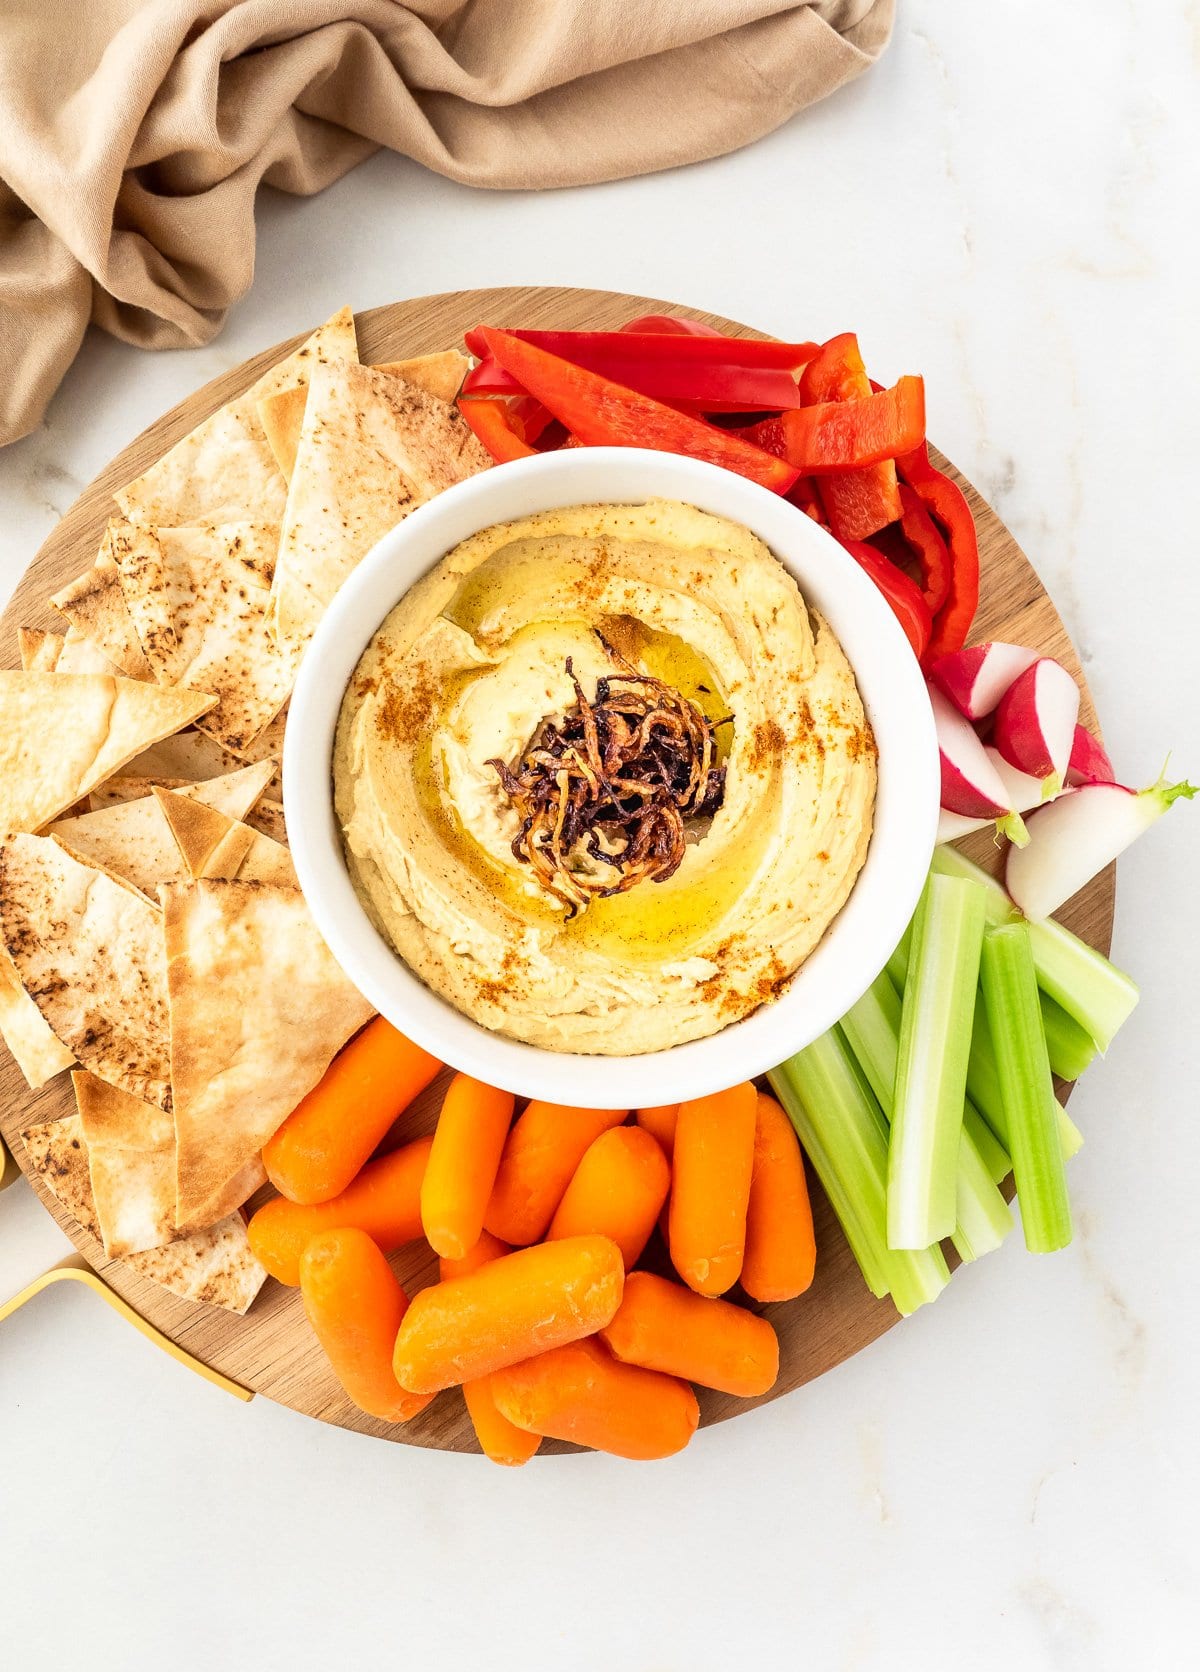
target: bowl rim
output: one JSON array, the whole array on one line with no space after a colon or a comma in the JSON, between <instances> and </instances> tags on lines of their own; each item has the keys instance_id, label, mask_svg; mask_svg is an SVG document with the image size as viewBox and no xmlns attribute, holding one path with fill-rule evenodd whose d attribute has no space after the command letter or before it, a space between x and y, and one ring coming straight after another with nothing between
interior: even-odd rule
<instances>
[{"instance_id":1,"label":"bowl rim","mask_svg":"<svg viewBox=\"0 0 1200 1672\"><path fill-rule=\"evenodd\" d=\"M716 465L682 456L632 448L590 448L534 456L481 472L437 495L384 535L347 578L321 620L301 662L289 710L282 765L285 817L296 875L317 926L339 965L381 1015L448 1066L520 1095L573 1106L638 1108L698 1097L764 1073L827 1031L870 985L901 938L919 899L935 844L939 796L939 764L932 712L921 670L890 607L852 557L826 530L778 495ZM459 541L489 526L572 505L640 503L650 499L678 500L750 527L794 576L806 600L828 618L849 659L879 746L874 828L866 859L848 899L782 995L707 1037L636 1056L558 1052L489 1030L428 988L373 924L356 894L345 863L333 799L332 746L344 692L364 650L395 603ZM584 1070L600 1064L594 1083Z\"/></svg>"}]
</instances>

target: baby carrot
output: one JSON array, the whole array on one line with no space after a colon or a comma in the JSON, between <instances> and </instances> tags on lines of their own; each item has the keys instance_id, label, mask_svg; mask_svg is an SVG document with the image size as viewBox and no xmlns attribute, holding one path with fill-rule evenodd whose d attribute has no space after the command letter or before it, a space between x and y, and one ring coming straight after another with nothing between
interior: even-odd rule
<instances>
[{"instance_id":1,"label":"baby carrot","mask_svg":"<svg viewBox=\"0 0 1200 1672\"><path fill-rule=\"evenodd\" d=\"M761 1302L788 1300L804 1292L812 1282L815 1265L815 1238L803 1160L797 1135L781 1106L771 1097L760 1092L757 1097L753 1169L748 1207L745 1247L740 1283L748 1295Z\"/></svg>"},{"instance_id":2,"label":"baby carrot","mask_svg":"<svg viewBox=\"0 0 1200 1672\"><path fill-rule=\"evenodd\" d=\"M754 1397L768 1392L778 1375L779 1349L776 1333L769 1321L727 1301L706 1297L649 1272L633 1272L627 1277L621 1307L600 1335L617 1359L741 1397Z\"/></svg>"},{"instance_id":3,"label":"baby carrot","mask_svg":"<svg viewBox=\"0 0 1200 1672\"><path fill-rule=\"evenodd\" d=\"M464 1384L462 1390L465 1402L480 1449L490 1461L507 1467L518 1467L526 1463L539 1449L542 1436L520 1428L501 1412L495 1401L492 1376L487 1376Z\"/></svg>"},{"instance_id":4,"label":"baby carrot","mask_svg":"<svg viewBox=\"0 0 1200 1672\"><path fill-rule=\"evenodd\" d=\"M635 1116L638 1126L650 1133L660 1145L669 1162L672 1156L679 1104L653 1106L635 1111Z\"/></svg>"},{"instance_id":5,"label":"baby carrot","mask_svg":"<svg viewBox=\"0 0 1200 1672\"><path fill-rule=\"evenodd\" d=\"M591 1339L563 1346L496 1373L492 1388L500 1412L518 1427L622 1457L641 1460L667 1457L686 1447L699 1422L699 1410L695 1394L687 1382L617 1361Z\"/></svg>"},{"instance_id":6,"label":"baby carrot","mask_svg":"<svg viewBox=\"0 0 1200 1672\"><path fill-rule=\"evenodd\" d=\"M252 1252L273 1278L294 1287L300 1280L300 1260L308 1241L323 1231L350 1226L365 1232L385 1254L421 1237L420 1198L421 1184L433 1140L423 1137L368 1164L342 1193L322 1203L306 1206L278 1197L265 1204L251 1217L248 1232Z\"/></svg>"},{"instance_id":7,"label":"baby carrot","mask_svg":"<svg viewBox=\"0 0 1200 1672\"><path fill-rule=\"evenodd\" d=\"M480 1236L462 1257L439 1256L439 1275L442 1282L472 1274L482 1266L513 1252L512 1248L484 1230Z\"/></svg>"},{"instance_id":8,"label":"baby carrot","mask_svg":"<svg viewBox=\"0 0 1200 1672\"><path fill-rule=\"evenodd\" d=\"M321 1203L343 1191L373 1153L396 1118L434 1078L442 1065L378 1016L345 1046L322 1077L263 1148L263 1160L272 1183L288 1199L305 1204Z\"/></svg>"},{"instance_id":9,"label":"baby carrot","mask_svg":"<svg viewBox=\"0 0 1200 1672\"><path fill-rule=\"evenodd\" d=\"M756 1095L753 1085L744 1083L730 1090L681 1104L676 1128L669 1221L669 1240L672 1263L689 1287L706 1296L722 1295L738 1278L742 1264L754 1146Z\"/></svg>"},{"instance_id":10,"label":"baby carrot","mask_svg":"<svg viewBox=\"0 0 1200 1672\"><path fill-rule=\"evenodd\" d=\"M416 1295L395 1340L393 1364L397 1379L413 1392L427 1393L473 1380L538 1353L593 1333L609 1322L620 1302L624 1276L619 1248L605 1236L582 1236L520 1250L491 1262L466 1275L433 1285Z\"/></svg>"},{"instance_id":11,"label":"baby carrot","mask_svg":"<svg viewBox=\"0 0 1200 1672\"><path fill-rule=\"evenodd\" d=\"M534 1101L529 1104L510 1130L483 1224L502 1240L522 1247L542 1239L562 1196L587 1148L601 1133L622 1123L627 1111L583 1109Z\"/></svg>"},{"instance_id":12,"label":"baby carrot","mask_svg":"<svg viewBox=\"0 0 1200 1672\"><path fill-rule=\"evenodd\" d=\"M612 1238L620 1248L626 1271L631 1269L643 1251L665 1202L670 1182L670 1168L657 1141L641 1128L621 1126L600 1134L585 1153L558 1206L547 1233L547 1240L595 1232Z\"/></svg>"},{"instance_id":13,"label":"baby carrot","mask_svg":"<svg viewBox=\"0 0 1200 1672\"><path fill-rule=\"evenodd\" d=\"M363 1231L350 1227L326 1231L308 1243L300 1263L300 1287L306 1313L341 1385L354 1403L369 1414L390 1422L405 1422L429 1404L429 1397L402 1388L392 1371L391 1356L396 1335L408 1307L408 1299L380 1250Z\"/></svg>"},{"instance_id":14,"label":"baby carrot","mask_svg":"<svg viewBox=\"0 0 1200 1672\"><path fill-rule=\"evenodd\" d=\"M421 1189L421 1218L427 1240L437 1254L460 1260L479 1238L513 1113L514 1096L459 1073L450 1084L440 1112L429 1159Z\"/></svg>"},{"instance_id":15,"label":"baby carrot","mask_svg":"<svg viewBox=\"0 0 1200 1672\"><path fill-rule=\"evenodd\" d=\"M477 1440L484 1455L493 1462L507 1466L520 1466L537 1452L541 1438L519 1429L499 1412L491 1392L491 1376L484 1376L463 1384L462 1392ZM484 1231L462 1259L439 1258L439 1270L442 1281L466 1275L484 1265L512 1251L508 1246Z\"/></svg>"}]
</instances>

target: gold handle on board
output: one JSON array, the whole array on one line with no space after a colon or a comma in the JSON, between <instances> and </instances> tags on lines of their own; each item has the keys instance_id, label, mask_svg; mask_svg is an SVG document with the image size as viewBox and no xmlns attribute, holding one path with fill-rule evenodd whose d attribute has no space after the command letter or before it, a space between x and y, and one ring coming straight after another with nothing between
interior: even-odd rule
<instances>
[{"instance_id":1,"label":"gold handle on board","mask_svg":"<svg viewBox=\"0 0 1200 1672\"><path fill-rule=\"evenodd\" d=\"M195 1358L150 1323L102 1280L80 1253L74 1253L41 1274L8 1300L0 1303L0 1324L40 1293L58 1282L67 1281L79 1282L96 1294L120 1316L135 1327L144 1337L177 1361L211 1383L244 1402L254 1399L254 1392ZM11 1161L6 1164L16 1173ZM4 1186L5 1179L0 1179L0 1189Z\"/></svg>"}]
</instances>

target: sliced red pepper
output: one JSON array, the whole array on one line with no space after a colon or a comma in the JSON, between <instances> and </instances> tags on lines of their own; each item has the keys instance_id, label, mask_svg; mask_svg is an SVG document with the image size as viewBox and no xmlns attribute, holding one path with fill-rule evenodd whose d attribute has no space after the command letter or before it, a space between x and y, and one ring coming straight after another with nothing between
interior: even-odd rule
<instances>
[{"instance_id":1,"label":"sliced red pepper","mask_svg":"<svg viewBox=\"0 0 1200 1672\"><path fill-rule=\"evenodd\" d=\"M659 330L634 332L626 328L615 332L504 329L504 335L514 337L590 369L605 370L601 363L608 354L625 361L637 355L650 361L700 366L729 365L755 369L778 369L798 372L818 353L818 344L738 337L709 332L672 333ZM464 334L466 346L479 360L487 356L487 333L495 328L480 324Z\"/></svg>"},{"instance_id":2,"label":"sliced red pepper","mask_svg":"<svg viewBox=\"0 0 1200 1672\"><path fill-rule=\"evenodd\" d=\"M594 356L596 363L587 367L663 403L694 413L751 413L799 405L800 396L796 378L787 370L719 364L699 365L644 358L638 354L625 358L615 355ZM520 392L520 386L492 355L487 355L466 375L464 393L511 395ZM576 364L586 364L586 357L563 356Z\"/></svg>"},{"instance_id":3,"label":"sliced red pepper","mask_svg":"<svg viewBox=\"0 0 1200 1672\"><path fill-rule=\"evenodd\" d=\"M823 478L819 486L831 528L840 539L863 540L900 517L901 509L895 464L888 460ZM846 333L829 340L805 368L800 381L802 399L807 406L838 401L858 401L871 395L871 387L854 334Z\"/></svg>"},{"instance_id":4,"label":"sliced red pepper","mask_svg":"<svg viewBox=\"0 0 1200 1672\"><path fill-rule=\"evenodd\" d=\"M841 543L867 574L887 601L905 633L918 660L924 659L930 643L932 624L931 613L916 583L883 556L869 543L842 539Z\"/></svg>"},{"instance_id":5,"label":"sliced red pepper","mask_svg":"<svg viewBox=\"0 0 1200 1672\"><path fill-rule=\"evenodd\" d=\"M955 482L930 463L926 443L897 460L900 475L924 506L943 534L949 558L949 583L945 602L936 617L927 654L929 659L960 649L965 643L979 603L979 555L974 518L967 500Z\"/></svg>"},{"instance_id":6,"label":"sliced red pepper","mask_svg":"<svg viewBox=\"0 0 1200 1672\"><path fill-rule=\"evenodd\" d=\"M778 451L805 474L823 476L881 463L915 447L925 438L924 383L920 377L902 377L893 388L850 400L832 400L780 413L738 433L773 452Z\"/></svg>"},{"instance_id":7,"label":"sliced red pepper","mask_svg":"<svg viewBox=\"0 0 1200 1672\"><path fill-rule=\"evenodd\" d=\"M694 413L744 413L782 410L801 405L796 375L815 345L766 342L708 334L693 334L516 330L509 334L652 398ZM491 361L480 354L481 342L478 329L466 334L467 345L482 361L472 374L470 387L485 393L511 393Z\"/></svg>"},{"instance_id":8,"label":"sliced red pepper","mask_svg":"<svg viewBox=\"0 0 1200 1672\"><path fill-rule=\"evenodd\" d=\"M485 326L472 333L489 353L584 444L641 447L681 454L713 462L781 494L791 487L798 474L794 468L734 434L672 408L551 353L512 334Z\"/></svg>"},{"instance_id":9,"label":"sliced red pepper","mask_svg":"<svg viewBox=\"0 0 1200 1672\"><path fill-rule=\"evenodd\" d=\"M900 492L902 511L899 527L918 564L921 576L921 590L932 614L936 616L948 599L951 577L951 560L946 543L920 497L911 486L901 481Z\"/></svg>"},{"instance_id":10,"label":"sliced red pepper","mask_svg":"<svg viewBox=\"0 0 1200 1672\"><path fill-rule=\"evenodd\" d=\"M478 439L496 462L507 462L519 458L533 456L536 450L523 439L520 429L520 420L512 410L509 402L500 398L474 397L460 397L457 404L466 422Z\"/></svg>"},{"instance_id":11,"label":"sliced red pepper","mask_svg":"<svg viewBox=\"0 0 1200 1672\"><path fill-rule=\"evenodd\" d=\"M628 322L619 329L626 333L654 332L659 334L682 335L720 336L724 335L713 327L696 320L684 317L647 314Z\"/></svg>"},{"instance_id":12,"label":"sliced red pepper","mask_svg":"<svg viewBox=\"0 0 1200 1672\"><path fill-rule=\"evenodd\" d=\"M810 477L801 476L786 495L787 500L819 524L826 526L824 510L814 481Z\"/></svg>"},{"instance_id":13,"label":"sliced red pepper","mask_svg":"<svg viewBox=\"0 0 1200 1672\"><path fill-rule=\"evenodd\" d=\"M506 372L492 356L488 355L483 358L467 373L460 392L464 395L493 395L509 397L524 394L519 383Z\"/></svg>"}]
</instances>

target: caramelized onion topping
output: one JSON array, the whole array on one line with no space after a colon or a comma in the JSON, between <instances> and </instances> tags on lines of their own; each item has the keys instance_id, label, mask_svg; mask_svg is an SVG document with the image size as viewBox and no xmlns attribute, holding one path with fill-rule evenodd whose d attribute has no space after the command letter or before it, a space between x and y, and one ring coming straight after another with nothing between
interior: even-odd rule
<instances>
[{"instance_id":1,"label":"caramelized onion topping","mask_svg":"<svg viewBox=\"0 0 1200 1672\"><path fill-rule=\"evenodd\" d=\"M696 704L662 681L631 671L597 680L594 699L587 699L568 657L565 665L577 698L560 720L545 718L521 753L510 764L495 758L485 763L496 771L502 789L522 820L511 849L517 859L529 865L542 887L567 905L569 918L583 911L592 899L621 895L642 881L665 881L677 871L686 850L686 822L712 816L722 805L726 767L716 764L715 729L732 721L732 715L712 724Z\"/></svg>"}]
</instances>

